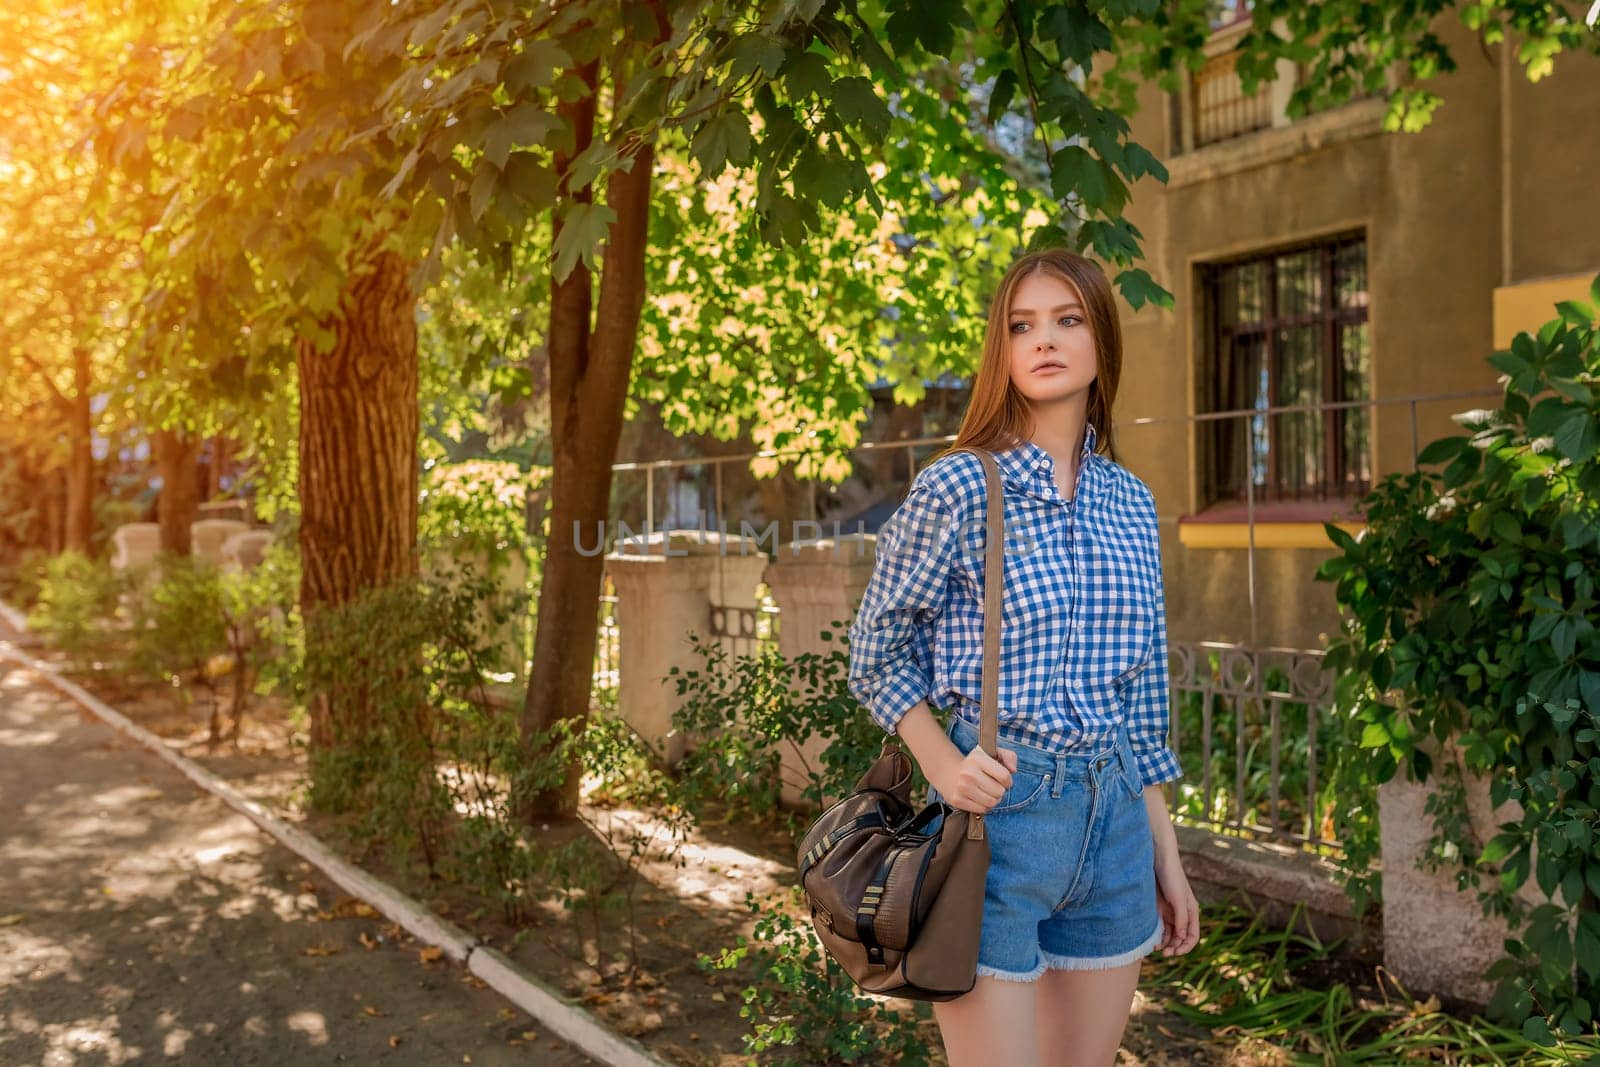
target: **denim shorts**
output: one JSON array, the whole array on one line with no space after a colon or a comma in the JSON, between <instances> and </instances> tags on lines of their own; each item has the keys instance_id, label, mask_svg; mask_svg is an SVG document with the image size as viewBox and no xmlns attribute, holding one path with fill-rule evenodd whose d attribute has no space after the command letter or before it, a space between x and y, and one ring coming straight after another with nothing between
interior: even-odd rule
<instances>
[{"instance_id":1,"label":"denim shorts","mask_svg":"<svg viewBox=\"0 0 1600 1067\"><path fill-rule=\"evenodd\" d=\"M1047 969L1088 970L1121 966L1150 954L1161 938L1162 924L1157 911L1153 840L1138 772L1124 727L1114 742L1096 744L1093 749L1049 751L1001 735L1001 747L1016 751L1018 765L1011 787L984 818L991 854L983 909L978 974L1013 981L1034 981ZM952 711L947 733L963 754L977 747L978 728ZM929 802L940 798L930 787Z\"/></svg>"}]
</instances>

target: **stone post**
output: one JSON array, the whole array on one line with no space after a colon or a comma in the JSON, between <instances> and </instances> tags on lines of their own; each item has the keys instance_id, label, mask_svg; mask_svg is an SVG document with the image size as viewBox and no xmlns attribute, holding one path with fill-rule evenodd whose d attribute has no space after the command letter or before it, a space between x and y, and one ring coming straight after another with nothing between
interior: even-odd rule
<instances>
[{"instance_id":1,"label":"stone post","mask_svg":"<svg viewBox=\"0 0 1600 1067\"><path fill-rule=\"evenodd\" d=\"M819 540L807 545L782 545L766 570L766 580L779 607L780 619L779 652L790 661L802 653L824 654L839 644L870 578L874 561L875 534ZM781 752L782 803L793 808L804 806L803 791L808 782L807 768L819 769L821 756L832 736L818 735L799 745L786 741ZM825 642L820 638L823 631L832 631L833 642Z\"/></svg>"},{"instance_id":2,"label":"stone post","mask_svg":"<svg viewBox=\"0 0 1600 1067\"><path fill-rule=\"evenodd\" d=\"M249 530L248 524L231 519L208 518L195 521L190 526L193 558L201 560L220 567L224 561L223 546L231 537Z\"/></svg>"},{"instance_id":3,"label":"stone post","mask_svg":"<svg viewBox=\"0 0 1600 1067\"><path fill-rule=\"evenodd\" d=\"M1426 872L1416 866L1433 832L1433 817L1424 810L1428 799L1435 792L1434 781L1448 756L1433 753L1435 770L1426 784L1405 779L1402 772L1378 788L1381 846L1384 965L1408 991L1419 996L1431 993L1455 997L1483 1008L1495 986L1483 976L1489 966L1503 956L1502 941L1511 934L1502 918L1484 916L1474 891L1458 892L1452 868ZM1512 799L1497 809L1491 807L1487 780L1469 775L1466 780L1467 809L1474 831L1485 842L1496 833L1498 823L1520 818L1520 805ZM1531 875L1518 894L1532 906L1542 898Z\"/></svg>"},{"instance_id":4,"label":"stone post","mask_svg":"<svg viewBox=\"0 0 1600 1067\"><path fill-rule=\"evenodd\" d=\"M251 571L260 565L273 540L273 534L268 528L242 530L231 535L222 544L220 551L223 570L240 571Z\"/></svg>"},{"instance_id":5,"label":"stone post","mask_svg":"<svg viewBox=\"0 0 1600 1067\"><path fill-rule=\"evenodd\" d=\"M135 569L155 561L160 549L160 527L158 523L129 523L118 527L112 534L113 554L110 561L112 567L119 570Z\"/></svg>"},{"instance_id":6,"label":"stone post","mask_svg":"<svg viewBox=\"0 0 1600 1067\"><path fill-rule=\"evenodd\" d=\"M650 743L663 746L667 760L677 762L687 749L687 739L673 730L672 719L681 702L667 674L673 665L685 671L703 665L690 640L691 631L704 643L712 640L712 604L717 603L754 607L756 584L766 563L765 553L757 550L754 539L708 531L660 531L621 544L630 551L607 554L605 567L616 589L619 638L618 713Z\"/></svg>"}]
</instances>

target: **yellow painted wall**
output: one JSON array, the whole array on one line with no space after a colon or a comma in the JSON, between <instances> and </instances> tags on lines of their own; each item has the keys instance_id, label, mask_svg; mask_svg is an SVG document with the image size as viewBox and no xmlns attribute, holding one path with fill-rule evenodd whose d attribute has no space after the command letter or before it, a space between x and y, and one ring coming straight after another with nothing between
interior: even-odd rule
<instances>
[{"instance_id":1,"label":"yellow painted wall","mask_svg":"<svg viewBox=\"0 0 1600 1067\"><path fill-rule=\"evenodd\" d=\"M1594 276L1600 273L1600 261L1592 271L1557 278L1532 280L1496 288L1493 294L1493 342L1496 349L1508 348L1518 332L1536 333L1539 326L1555 316L1554 305L1563 300L1587 301Z\"/></svg>"}]
</instances>

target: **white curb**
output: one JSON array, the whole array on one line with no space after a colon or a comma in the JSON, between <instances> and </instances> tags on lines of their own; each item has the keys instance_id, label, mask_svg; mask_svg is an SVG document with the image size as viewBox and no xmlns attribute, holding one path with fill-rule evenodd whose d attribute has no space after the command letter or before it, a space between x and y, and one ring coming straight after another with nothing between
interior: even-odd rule
<instances>
[{"instance_id":1,"label":"white curb","mask_svg":"<svg viewBox=\"0 0 1600 1067\"><path fill-rule=\"evenodd\" d=\"M0 602L0 623L16 632L19 636L24 637L28 636L29 632L27 628L26 616L18 610L3 602Z\"/></svg>"},{"instance_id":2,"label":"white curb","mask_svg":"<svg viewBox=\"0 0 1600 1067\"><path fill-rule=\"evenodd\" d=\"M60 674L52 666L18 651L12 643L0 638L0 660L8 659L33 671L116 730L155 753L204 790L218 797L289 849L313 865L348 893L366 902L421 941L436 946L513 1003L583 1053L613 1067L669 1067L640 1043L610 1030L592 1014L566 1001L558 992L505 957L392 886L341 859L317 839L276 816L220 778L169 747L161 738L136 724ZM0 613L15 613L0 602Z\"/></svg>"}]
</instances>

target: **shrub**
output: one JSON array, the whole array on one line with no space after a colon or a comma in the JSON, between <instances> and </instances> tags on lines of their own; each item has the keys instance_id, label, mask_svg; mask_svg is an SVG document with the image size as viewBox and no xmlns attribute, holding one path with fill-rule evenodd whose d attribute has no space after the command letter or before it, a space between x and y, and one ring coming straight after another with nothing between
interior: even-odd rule
<instances>
[{"instance_id":1,"label":"shrub","mask_svg":"<svg viewBox=\"0 0 1600 1067\"><path fill-rule=\"evenodd\" d=\"M1475 887L1485 911L1506 916L1518 933L1489 975L1500 983L1490 1010L1542 1040L1555 1028L1570 1035L1592 1027L1600 1002L1600 634L1595 578L1600 570L1600 340L1595 320L1600 294L1597 277L1593 305L1565 302L1536 335L1522 334L1489 361L1505 375L1502 406L1454 416L1469 433L1434 441L1419 454L1419 464L1445 464L1444 470L1389 475L1367 498L1367 529L1359 541L1330 524L1325 528L1344 552L1321 567L1318 577L1336 582L1346 630L1327 655L1349 732L1338 772L1344 781L1386 781L1400 770L1420 781L1436 775L1443 789L1429 809L1434 821L1432 863L1453 868L1463 889ZM1486 843L1477 840L1463 811L1465 780L1486 775L1496 805L1515 797L1523 810ZM1375 826L1361 821L1346 841L1351 863L1365 864L1376 851ZM1545 902L1529 910L1516 895L1531 874Z\"/></svg>"},{"instance_id":2,"label":"shrub","mask_svg":"<svg viewBox=\"0 0 1600 1067\"><path fill-rule=\"evenodd\" d=\"M120 666L126 642L123 632L126 623L121 611L121 600L132 588L133 576L70 550L48 561L39 585L37 602L29 617L29 626L66 655L72 669L83 671L114 669Z\"/></svg>"},{"instance_id":3,"label":"shrub","mask_svg":"<svg viewBox=\"0 0 1600 1067\"><path fill-rule=\"evenodd\" d=\"M790 660L769 646L752 655L730 657L721 645L692 636L692 648L704 665L686 670L668 669L682 703L674 715L674 728L695 739L696 747L685 755L677 768L699 804L715 799L759 818L779 813L781 756L785 750L823 737L829 741L814 764L800 760L801 794L811 809L848 792L881 752L885 735L847 690L848 656L844 647L834 647L824 654L803 653ZM810 819L804 816L789 819L791 829L799 837ZM836 622L836 629L822 633L824 642L832 642L845 625Z\"/></svg>"},{"instance_id":4,"label":"shrub","mask_svg":"<svg viewBox=\"0 0 1600 1067\"><path fill-rule=\"evenodd\" d=\"M914 1002L910 1013L891 1008L883 1001L862 994L839 965L824 953L801 909L804 901L797 887L763 902L747 892L746 907L757 917L752 938L739 937L734 947L697 957L697 966L708 971L732 970L748 962L751 983L742 990L740 1016L752 1024L743 1040L744 1050L766 1063L790 1067L820 1067L824 1065L893 1063L908 1067L927 1065L928 1036L921 1024L932 1016L926 1004Z\"/></svg>"}]
</instances>

